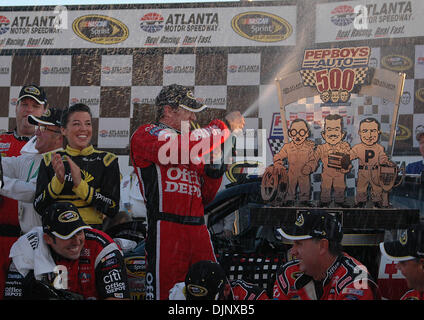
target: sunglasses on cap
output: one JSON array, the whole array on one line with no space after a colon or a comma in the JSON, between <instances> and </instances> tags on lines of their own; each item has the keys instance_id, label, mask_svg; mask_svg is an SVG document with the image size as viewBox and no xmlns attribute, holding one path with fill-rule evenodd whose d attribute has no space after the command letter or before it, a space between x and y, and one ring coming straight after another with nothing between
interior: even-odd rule
<instances>
[{"instance_id":1,"label":"sunglasses on cap","mask_svg":"<svg viewBox=\"0 0 424 320\"><path fill-rule=\"evenodd\" d=\"M40 132L49 131L56 133L58 133L58 134L62 132L59 130L53 130L46 127L48 126L41 125L37 125L39 126L35 126L35 130L39 130Z\"/></svg>"}]
</instances>

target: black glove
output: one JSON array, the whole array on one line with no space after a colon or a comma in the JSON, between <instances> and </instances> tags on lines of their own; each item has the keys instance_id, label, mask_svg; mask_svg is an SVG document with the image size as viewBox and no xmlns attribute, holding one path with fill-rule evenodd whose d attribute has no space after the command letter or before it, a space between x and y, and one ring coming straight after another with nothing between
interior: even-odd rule
<instances>
[{"instance_id":1,"label":"black glove","mask_svg":"<svg viewBox=\"0 0 424 320\"><path fill-rule=\"evenodd\" d=\"M28 300L84 300L82 295L65 290L61 289L57 289L53 286L41 280L37 280L35 279L33 271L30 271L24 279L23 284L23 299Z\"/></svg>"},{"instance_id":2,"label":"black glove","mask_svg":"<svg viewBox=\"0 0 424 320\"><path fill-rule=\"evenodd\" d=\"M219 164L206 164L204 167L205 174L210 177L216 179L222 177L226 170L226 165L223 163Z\"/></svg>"}]
</instances>

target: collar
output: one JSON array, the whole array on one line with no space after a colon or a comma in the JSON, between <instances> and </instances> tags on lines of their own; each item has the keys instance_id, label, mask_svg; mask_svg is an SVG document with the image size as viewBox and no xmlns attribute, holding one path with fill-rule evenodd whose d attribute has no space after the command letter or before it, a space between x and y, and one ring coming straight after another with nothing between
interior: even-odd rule
<instances>
[{"instance_id":1,"label":"collar","mask_svg":"<svg viewBox=\"0 0 424 320\"><path fill-rule=\"evenodd\" d=\"M43 155L50 153L54 153L59 151L63 151L63 148L59 147L61 148L58 148L54 150L49 151L42 154Z\"/></svg>"},{"instance_id":2,"label":"collar","mask_svg":"<svg viewBox=\"0 0 424 320\"><path fill-rule=\"evenodd\" d=\"M21 154L38 154L38 150L35 147L36 142L37 140L37 136L33 136L22 148L20 151Z\"/></svg>"},{"instance_id":3,"label":"collar","mask_svg":"<svg viewBox=\"0 0 424 320\"><path fill-rule=\"evenodd\" d=\"M340 261L342 256L341 255L337 257L336 257L332 265L327 269L325 278L324 279L322 282L324 286L328 284L332 278L335 272L338 268L340 265Z\"/></svg>"},{"instance_id":4,"label":"collar","mask_svg":"<svg viewBox=\"0 0 424 320\"><path fill-rule=\"evenodd\" d=\"M72 156L80 156L78 155L86 156L91 154L94 152L94 148L93 145L91 145L81 150L75 149L67 145L65 150L66 152L67 153Z\"/></svg>"},{"instance_id":5,"label":"collar","mask_svg":"<svg viewBox=\"0 0 424 320\"><path fill-rule=\"evenodd\" d=\"M161 122L156 122L158 123L154 123L154 124L162 129L170 129L175 131L179 134L180 134L182 133L178 130Z\"/></svg>"},{"instance_id":6,"label":"collar","mask_svg":"<svg viewBox=\"0 0 424 320\"><path fill-rule=\"evenodd\" d=\"M29 141L31 137L25 136L19 136L17 132L17 128L16 127L13 131L13 134L16 139L20 141Z\"/></svg>"},{"instance_id":7,"label":"collar","mask_svg":"<svg viewBox=\"0 0 424 320\"><path fill-rule=\"evenodd\" d=\"M315 283L319 282L322 283L322 287L325 287L331 280L336 270L337 270L341 263L341 259L342 255L336 257L332 265L326 271L324 279L320 281L314 281ZM305 274L303 274L296 279L294 285L297 290L301 289L302 288L311 281L314 279L310 276Z\"/></svg>"}]
</instances>

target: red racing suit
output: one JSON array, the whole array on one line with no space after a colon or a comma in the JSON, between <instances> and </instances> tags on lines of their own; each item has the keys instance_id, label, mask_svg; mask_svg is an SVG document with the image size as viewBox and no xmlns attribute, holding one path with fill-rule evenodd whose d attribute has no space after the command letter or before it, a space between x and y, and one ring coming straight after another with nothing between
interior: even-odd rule
<instances>
[{"instance_id":1,"label":"red racing suit","mask_svg":"<svg viewBox=\"0 0 424 320\"><path fill-rule=\"evenodd\" d=\"M3 298L5 279L7 269L10 263L9 254L12 244L17 240L21 233L18 216L18 204L17 200L0 196L0 299ZM15 131L0 134L0 152L2 157L19 156L21 148L29 141L29 137L18 136L15 129Z\"/></svg>"},{"instance_id":2,"label":"red racing suit","mask_svg":"<svg viewBox=\"0 0 424 320\"><path fill-rule=\"evenodd\" d=\"M377 284L372 280L365 267L358 261L344 253L338 256L333 264L328 268L325 279L321 281L316 281L311 277L301 272L299 268L299 260L293 260L283 265L277 272L276 279L273 290L273 297L277 300L380 300L381 296Z\"/></svg>"},{"instance_id":3,"label":"red racing suit","mask_svg":"<svg viewBox=\"0 0 424 320\"><path fill-rule=\"evenodd\" d=\"M193 130L189 135L182 135L177 131L161 123L144 125L138 128L131 138L131 159L140 183L140 190L146 201L148 228L146 243L147 268L146 277L146 299L168 299L170 290L176 283L184 281L187 271L191 265L201 260L209 260L216 261L209 233L204 221L204 205L213 200L221 184L222 177L210 176L200 150L196 151L199 143L209 146L207 152L224 142L229 137L229 131L224 123L219 120L213 120L206 128ZM164 164L164 150L169 147L171 156L175 149L180 161L172 161L168 164ZM202 160L198 164L193 159ZM184 156L188 162L182 161Z\"/></svg>"},{"instance_id":4,"label":"red racing suit","mask_svg":"<svg viewBox=\"0 0 424 320\"><path fill-rule=\"evenodd\" d=\"M400 299L401 300L424 300L424 293L413 289L406 292Z\"/></svg>"},{"instance_id":5,"label":"red racing suit","mask_svg":"<svg viewBox=\"0 0 424 320\"><path fill-rule=\"evenodd\" d=\"M75 260L66 259L56 254L50 249L54 261L57 266L63 266L67 268L66 280L66 286L68 291L82 295L86 299L104 299L109 297L116 298L129 298L129 290L127 280L127 274L122 253L117 245L108 235L97 229L91 229L89 230L84 230L85 236L85 243L79 258ZM31 292L27 292L25 278L22 274L18 272L12 261L7 277L5 293L5 299L19 299L31 296ZM53 273L48 273L43 276L42 281L52 284L56 275ZM36 242L34 237L38 237L37 233L31 231L21 237L26 237L35 243L43 240L38 238ZM43 299L48 297L36 297L36 299Z\"/></svg>"},{"instance_id":6,"label":"red racing suit","mask_svg":"<svg viewBox=\"0 0 424 320\"><path fill-rule=\"evenodd\" d=\"M232 290L233 296L233 300L270 300L264 289L255 284L248 283L245 281L238 279L230 281L230 285Z\"/></svg>"}]
</instances>

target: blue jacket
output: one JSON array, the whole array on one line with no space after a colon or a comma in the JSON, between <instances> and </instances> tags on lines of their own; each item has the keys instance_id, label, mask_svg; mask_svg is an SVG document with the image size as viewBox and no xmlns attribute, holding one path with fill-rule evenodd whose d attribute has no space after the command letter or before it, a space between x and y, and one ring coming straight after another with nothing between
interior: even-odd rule
<instances>
[{"instance_id":1,"label":"blue jacket","mask_svg":"<svg viewBox=\"0 0 424 320\"><path fill-rule=\"evenodd\" d=\"M421 174L423 170L424 172L424 167L423 160L422 160L415 162L411 163L406 166L406 173L409 174Z\"/></svg>"}]
</instances>

